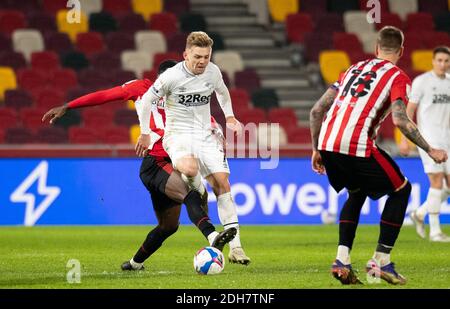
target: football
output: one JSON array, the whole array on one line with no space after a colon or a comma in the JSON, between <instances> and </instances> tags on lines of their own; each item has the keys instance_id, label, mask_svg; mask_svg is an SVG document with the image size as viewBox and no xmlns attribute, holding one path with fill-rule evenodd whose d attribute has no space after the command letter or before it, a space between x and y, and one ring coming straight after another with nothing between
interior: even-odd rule
<instances>
[{"instance_id":1,"label":"football","mask_svg":"<svg viewBox=\"0 0 450 309\"><path fill-rule=\"evenodd\" d=\"M195 271L199 274L206 275L212 275L221 273L224 269L225 263L224 257L222 252L216 248L212 247L204 247L198 251L194 256L193 262Z\"/></svg>"}]
</instances>

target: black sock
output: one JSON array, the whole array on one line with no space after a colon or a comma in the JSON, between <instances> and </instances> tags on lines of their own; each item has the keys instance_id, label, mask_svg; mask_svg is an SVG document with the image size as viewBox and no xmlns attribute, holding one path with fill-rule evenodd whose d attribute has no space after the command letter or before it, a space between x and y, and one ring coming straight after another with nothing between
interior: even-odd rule
<instances>
[{"instance_id":1,"label":"black sock","mask_svg":"<svg viewBox=\"0 0 450 309\"><path fill-rule=\"evenodd\" d=\"M339 225L339 245L347 246L351 249L353 244L359 220L360 212L367 196L364 193L358 192L354 193L349 193L349 196L343 207L340 214Z\"/></svg>"},{"instance_id":2,"label":"black sock","mask_svg":"<svg viewBox=\"0 0 450 309\"><path fill-rule=\"evenodd\" d=\"M142 263L148 258L161 246L165 239L166 239L171 235L176 232L177 228L173 230L169 231L163 230L158 226L151 231L150 231L142 245L136 253L133 259L136 263Z\"/></svg>"},{"instance_id":3,"label":"black sock","mask_svg":"<svg viewBox=\"0 0 450 309\"><path fill-rule=\"evenodd\" d=\"M203 235L207 238L208 235L215 231L215 226L211 223L210 219L201 206L201 196L197 190L191 190L187 195L184 200L184 205L185 203L187 209L188 215L192 223L193 223L199 228Z\"/></svg>"},{"instance_id":4,"label":"black sock","mask_svg":"<svg viewBox=\"0 0 450 309\"><path fill-rule=\"evenodd\" d=\"M392 248L393 247L398 236L403 222L406 211L411 190L411 184L408 182L402 189L389 195L387 200L381 217L380 226L380 232L379 239L378 243Z\"/></svg>"}]
</instances>

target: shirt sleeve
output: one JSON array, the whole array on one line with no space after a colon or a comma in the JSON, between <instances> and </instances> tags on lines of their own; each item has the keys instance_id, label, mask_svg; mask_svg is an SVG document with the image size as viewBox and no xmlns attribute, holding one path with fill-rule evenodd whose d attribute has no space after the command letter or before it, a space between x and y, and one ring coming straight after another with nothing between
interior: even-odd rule
<instances>
[{"instance_id":1,"label":"shirt sleeve","mask_svg":"<svg viewBox=\"0 0 450 309\"><path fill-rule=\"evenodd\" d=\"M99 105L118 100L127 100L128 96L127 92L120 86L109 89L95 92L88 94L69 102L67 105L70 109L74 108L78 108L82 107Z\"/></svg>"},{"instance_id":2,"label":"shirt sleeve","mask_svg":"<svg viewBox=\"0 0 450 309\"><path fill-rule=\"evenodd\" d=\"M419 77L415 78L412 84L412 88L410 97L410 101L415 103L418 104L419 104L422 99L424 94L423 83L423 79L420 75Z\"/></svg>"},{"instance_id":3,"label":"shirt sleeve","mask_svg":"<svg viewBox=\"0 0 450 309\"><path fill-rule=\"evenodd\" d=\"M216 79L215 87L215 91L217 99L222 110L224 114L225 118L230 117L234 117L230 93L223 80L222 74L221 73L218 67L216 67L216 72L215 72L217 80Z\"/></svg>"},{"instance_id":4,"label":"shirt sleeve","mask_svg":"<svg viewBox=\"0 0 450 309\"><path fill-rule=\"evenodd\" d=\"M122 85L123 90L127 93L128 97L129 98L126 99L135 101L139 98L143 96L146 91L151 87L152 83L153 82L147 79L142 79L140 80L133 80L126 83Z\"/></svg>"},{"instance_id":5,"label":"shirt sleeve","mask_svg":"<svg viewBox=\"0 0 450 309\"><path fill-rule=\"evenodd\" d=\"M406 74L402 73L400 73L394 80L391 89L390 98L391 102L395 102L396 100L401 99L405 104L406 106L409 101L409 98L411 90L411 82L409 78Z\"/></svg>"}]
</instances>

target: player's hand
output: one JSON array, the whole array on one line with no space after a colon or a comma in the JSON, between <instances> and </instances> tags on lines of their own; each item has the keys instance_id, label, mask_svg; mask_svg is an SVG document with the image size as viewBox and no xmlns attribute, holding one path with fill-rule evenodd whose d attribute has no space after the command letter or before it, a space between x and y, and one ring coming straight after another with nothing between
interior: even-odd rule
<instances>
[{"instance_id":1,"label":"player's hand","mask_svg":"<svg viewBox=\"0 0 450 309\"><path fill-rule=\"evenodd\" d=\"M409 143L406 139L402 139L399 145L398 146L400 155L404 156L408 156L410 152L410 147Z\"/></svg>"},{"instance_id":2,"label":"player's hand","mask_svg":"<svg viewBox=\"0 0 450 309\"><path fill-rule=\"evenodd\" d=\"M448 158L448 155L446 151L445 150L430 148L428 154L435 162L439 164L440 163L446 162Z\"/></svg>"},{"instance_id":3,"label":"player's hand","mask_svg":"<svg viewBox=\"0 0 450 309\"><path fill-rule=\"evenodd\" d=\"M311 158L312 166L312 170L321 175L325 175L326 172L325 167L323 164L321 156L319 152L320 151L314 150L312 154L312 160Z\"/></svg>"},{"instance_id":4,"label":"player's hand","mask_svg":"<svg viewBox=\"0 0 450 309\"><path fill-rule=\"evenodd\" d=\"M240 136L242 132L242 124L233 116L231 116L226 118L226 124L227 128L231 130L238 136Z\"/></svg>"},{"instance_id":5,"label":"player's hand","mask_svg":"<svg viewBox=\"0 0 450 309\"><path fill-rule=\"evenodd\" d=\"M139 157L143 157L145 156L147 151L150 144L150 135L148 134L141 134L138 139L135 148L136 153Z\"/></svg>"},{"instance_id":6,"label":"player's hand","mask_svg":"<svg viewBox=\"0 0 450 309\"><path fill-rule=\"evenodd\" d=\"M63 116L66 112L68 108L66 105L61 106L57 107L51 109L43 115L42 122L45 122L49 120L50 124L56 123L55 122L55 121Z\"/></svg>"}]
</instances>

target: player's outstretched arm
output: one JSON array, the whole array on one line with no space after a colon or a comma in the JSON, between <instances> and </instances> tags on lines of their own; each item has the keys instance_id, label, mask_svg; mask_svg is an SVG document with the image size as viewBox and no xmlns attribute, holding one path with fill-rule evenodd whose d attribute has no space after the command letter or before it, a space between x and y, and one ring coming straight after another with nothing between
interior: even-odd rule
<instances>
[{"instance_id":1,"label":"player's outstretched arm","mask_svg":"<svg viewBox=\"0 0 450 309\"><path fill-rule=\"evenodd\" d=\"M432 148L428 143L423 137L415 124L408 116L404 102L400 98L392 104L392 116L394 125L398 127L403 134L411 141L426 152L436 163L441 163L447 161L447 155L446 151Z\"/></svg>"}]
</instances>

